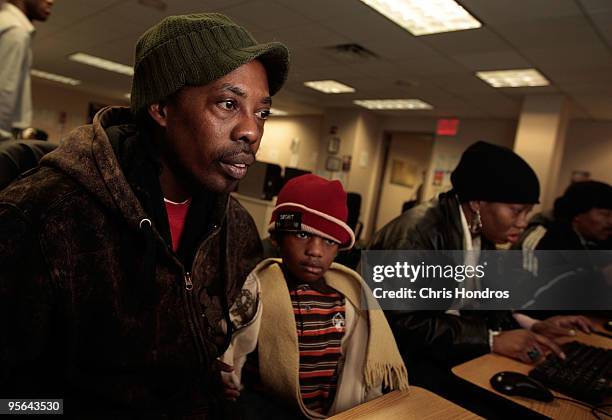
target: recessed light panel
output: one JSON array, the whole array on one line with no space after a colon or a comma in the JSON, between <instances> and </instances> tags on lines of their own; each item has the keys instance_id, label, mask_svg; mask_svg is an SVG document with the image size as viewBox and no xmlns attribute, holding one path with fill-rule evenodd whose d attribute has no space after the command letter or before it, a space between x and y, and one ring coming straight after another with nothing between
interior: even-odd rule
<instances>
[{"instance_id":1,"label":"recessed light panel","mask_svg":"<svg viewBox=\"0 0 612 420\"><path fill-rule=\"evenodd\" d=\"M550 84L548 80L540 73L534 69L521 69L517 70L487 71L477 72L476 75L483 80L492 86L497 88L512 87L525 87L546 86Z\"/></svg>"},{"instance_id":2,"label":"recessed light panel","mask_svg":"<svg viewBox=\"0 0 612 420\"><path fill-rule=\"evenodd\" d=\"M321 80L319 81L309 81L304 83L304 85L313 89L326 93L335 93L333 94L342 93L348 93L355 92L355 89L351 87L341 83L334 80Z\"/></svg>"},{"instance_id":3,"label":"recessed light panel","mask_svg":"<svg viewBox=\"0 0 612 420\"><path fill-rule=\"evenodd\" d=\"M129 66L98 57L83 53L76 53L69 56L68 58L73 61L92 66L100 68L105 70L114 72L130 76L133 76L134 72L133 68Z\"/></svg>"},{"instance_id":4,"label":"recessed light panel","mask_svg":"<svg viewBox=\"0 0 612 420\"><path fill-rule=\"evenodd\" d=\"M380 99L378 100L358 100L352 101L357 105L374 110L424 110L433 109L433 106L419 99Z\"/></svg>"},{"instance_id":5,"label":"recessed light panel","mask_svg":"<svg viewBox=\"0 0 612 420\"><path fill-rule=\"evenodd\" d=\"M360 0L364 3L416 36L438 33L478 28L483 25L454 0Z\"/></svg>"},{"instance_id":6,"label":"recessed light panel","mask_svg":"<svg viewBox=\"0 0 612 420\"><path fill-rule=\"evenodd\" d=\"M65 84L72 85L77 85L81 84L81 81L76 79L47 72L39 70L32 69L30 73L33 76Z\"/></svg>"}]
</instances>

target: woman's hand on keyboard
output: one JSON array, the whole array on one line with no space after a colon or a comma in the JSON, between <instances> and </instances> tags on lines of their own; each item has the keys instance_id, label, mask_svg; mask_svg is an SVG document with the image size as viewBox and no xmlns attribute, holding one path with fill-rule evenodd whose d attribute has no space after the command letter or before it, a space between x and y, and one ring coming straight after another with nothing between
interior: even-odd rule
<instances>
[{"instance_id":1,"label":"woman's hand on keyboard","mask_svg":"<svg viewBox=\"0 0 612 420\"><path fill-rule=\"evenodd\" d=\"M492 352L519 360L529 364L537 362L542 359L548 351L552 351L561 358L565 360L565 355L559 346L553 341L546 337L524 329L516 329L514 330L504 331L494 337Z\"/></svg>"},{"instance_id":2,"label":"woman's hand on keyboard","mask_svg":"<svg viewBox=\"0 0 612 420\"><path fill-rule=\"evenodd\" d=\"M537 334L543 335L549 338L556 338L566 336L575 336L577 329L590 334L594 329L593 323L587 318L583 316L553 316L543 321L539 321L533 324L531 331Z\"/></svg>"}]
</instances>

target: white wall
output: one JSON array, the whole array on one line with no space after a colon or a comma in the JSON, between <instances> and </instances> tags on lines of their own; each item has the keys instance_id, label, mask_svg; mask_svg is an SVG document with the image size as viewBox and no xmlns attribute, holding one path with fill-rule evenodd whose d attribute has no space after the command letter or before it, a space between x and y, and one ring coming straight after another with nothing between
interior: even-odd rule
<instances>
[{"instance_id":1,"label":"white wall","mask_svg":"<svg viewBox=\"0 0 612 420\"><path fill-rule=\"evenodd\" d=\"M373 223L373 214L376 203L373 198L376 187L376 174L381 163L379 158L382 142L382 131L379 117L369 112L360 112L352 110L330 109L325 114L319 147L319 160L316 174L331 179L337 179L341 181L346 191L359 193L362 198L360 220L363 224L363 230L362 239L367 239L369 230ZM329 172L326 168L326 161L329 156L336 156L340 158L344 156L351 156L350 171ZM329 140L333 137L340 137L340 148L337 154L329 154L328 149ZM335 127L335 135L330 132L332 127Z\"/></svg>"},{"instance_id":2,"label":"white wall","mask_svg":"<svg viewBox=\"0 0 612 420\"><path fill-rule=\"evenodd\" d=\"M73 129L87 123L88 106L90 102L114 105L128 105L127 99L123 102L116 100L65 87L56 83L44 81L36 78L32 78L33 114L32 125L47 132L49 136L49 140L55 143L59 143L60 139ZM66 114L65 124L61 124L60 119L61 112Z\"/></svg>"},{"instance_id":3,"label":"white wall","mask_svg":"<svg viewBox=\"0 0 612 420\"><path fill-rule=\"evenodd\" d=\"M256 160L278 164L284 168L288 166L312 171L316 171L317 167L322 119L322 116L298 116L294 117L272 117L266 122L263 136ZM291 149L292 142L298 142L298 147L294 147L295 153Z\"/></svg>"},{"instance_id":4,"label":"white wall","mask_svg":"<svg viewBox=\"0 0 612 420\"><path fill-rule=\"evenodd\" d=\"M561 195L570 182L572 171L576 170L587 171L591 172L591 179L602 181L612 184L612 122L600 121L574 120L569 125L565 143L565 152L562 161L560 174L557 186L557 196Z\"/></svg>"}]
</instances>

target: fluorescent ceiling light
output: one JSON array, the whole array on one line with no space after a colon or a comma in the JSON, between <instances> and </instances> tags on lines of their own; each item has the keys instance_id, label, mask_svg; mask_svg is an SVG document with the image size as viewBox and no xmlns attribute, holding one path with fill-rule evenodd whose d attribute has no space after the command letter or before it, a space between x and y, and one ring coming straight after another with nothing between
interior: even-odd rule
<instances>
[{"instance_id":1,"label":"fluorescent ceiling light","mask_svg":"<svg viewBox=\"0 0 612 420\"><path fill-rule=\"evenodd\" d=\"M334 80L323 80L319 81L309 81L304 83L304 85L313 89L326 93L346 93L355 92L355 89L351 87L341 83Z\"/></svg>"},{"instance_id":2,"label":"fluorescent ceiling light","mask_svg":"<svg viewBox=\"0 0 612 420\"><path fill-rule=\"evenodd\" d=\"M380 110L414 110L433 109L433 106L419 99L380 99L378 100L355 100L352 102L367 109Z\"/></svg>"},{"instance_id":3,"label":"fluorescent ceiling light","mask_svg":"<svg viewBox=\"0 0 612 420\"><path fill-rule=\"evenodd\" d=\"M360 0L364 3L416 36L437 33L479 28L483 25L454 0Z\"/></svg>"},{"instance_id":4,"label":"fluorescent ceiling light","mask_svg":"<svg viewBox=\"0 0 612 420\"><path fill-rule=\"evenodd\" d=\"M133 68L130 66L108 60L98 57L83 53L75 53L68 57L70 60L96 67L106 70L130 76L133 76L134 72Z\"/></svg>"},{"instance_id":5,"label":"fluorescent ceiling light","mask_svg":"<svg viewBox=\"0 0 612 420\"><path fill-rule=\"evenodd\" d=\"M540 73L535 69L521 69L517 70L487 71L477 72L476 75L483 80L492 86L497 88L508 87L522 87L545 86L550 84L548 80Z\"/></svg>"},{"instance_id":6,"label":"fluorescent ceiling light","mask_svg":"<svg viewBox=\"0 0 612 420\"><path fill-rule=\"evenodd\" d=\"M288 115L288 112L278 109L274 108L270 108L270 112L271 116L284 116Z\"/></svg>"},{"instance_id":7,"label":"fluorescent ceiling light","mask_svg":"<svg viewBox=\"0 0 612 420\"><path fill-rule=\"evenodd\" d=\"M81 84L81 81L72 78L59 75L39 70L32 69L30 73L33 76L53 81L70 85L77 85Z\"/></svg>"}]
</instances>

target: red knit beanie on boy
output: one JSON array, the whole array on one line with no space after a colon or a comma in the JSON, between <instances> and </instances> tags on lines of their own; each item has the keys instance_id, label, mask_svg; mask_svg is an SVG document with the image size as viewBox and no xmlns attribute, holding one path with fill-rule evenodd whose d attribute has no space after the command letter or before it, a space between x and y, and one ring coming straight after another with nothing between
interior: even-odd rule
<instances>
[{"instance_id":1,"label":"red knit beanie on boy","mask_svg":"<svg viewBox=\"0 0 612 420\"><path fill-rule=\"evenodd\" d=\"M330 181L312 174L306 174L292 179L286 183L279 193L269 227L269 232L280 231L304 231L338 242L341 250L349 249L354 245L355 239L353 231L346 223L348 214L347 201L347 195L339 181Z\"/></svg>"}]
</instances>

